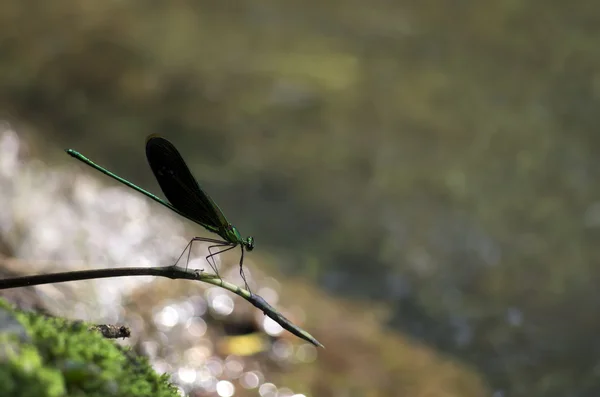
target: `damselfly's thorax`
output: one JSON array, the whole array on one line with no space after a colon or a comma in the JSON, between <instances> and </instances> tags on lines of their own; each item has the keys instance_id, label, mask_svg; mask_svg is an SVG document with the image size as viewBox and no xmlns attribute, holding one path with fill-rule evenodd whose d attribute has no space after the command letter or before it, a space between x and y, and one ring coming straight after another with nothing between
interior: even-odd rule
<instances>
[{"instance_id":1,"label":"damselfly's thorax","mask_svg":"<svg viewBox=\"0 0 600 397\"><path fill-rule=\"evenodd\" d=\"M232 240L238 243L243 245L247 251L252 251L254 248L254 239L251 235L245 239L243 239L237 228L231 224L228 224L225 228L225 234L230 237L230 241Z\"/></svg>"}]
</instances>

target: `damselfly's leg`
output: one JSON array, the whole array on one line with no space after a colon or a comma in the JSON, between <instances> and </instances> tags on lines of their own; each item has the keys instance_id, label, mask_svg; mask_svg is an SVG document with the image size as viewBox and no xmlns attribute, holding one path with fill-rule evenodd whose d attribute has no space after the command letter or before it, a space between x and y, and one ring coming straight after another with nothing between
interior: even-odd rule
<instances>
[{"instance_id":1,"label":"damselfly's leg","mask_svg":"<svg viewBox=\"0 0 600 397\"><path fill-rule=\"evenodd\" d=\"M225 244L220 244L216 245L213 245L208 247L209 255L205 258L214 271L216 275L220 278L221 278L217 270L216 264L214 259L213 256L223 253L232 249L235 248L235 245ZM211 249L214 248L220 247L224 247L226 246L228 247L224 249L214 253L212 253ZM210 259L212 259L212 263L211 265Z\"/></svg>"},{"instance_id":2,"label":"damselfly's leg","mask_svg":"<svg viewBox=\"0 0 600 397\"><path fill-rule=\"evenodd\" d=\"M243 271L244 250L244 246L243 245L239 245L241 246L241 250L240 269L240 275L242 278L245 284L245 288L251 293L251 291L248 285L245 275Z\"/></svg>"},{"instance_id":3,"label":"damselfly's leg","mask_svg":"<svg viewBox=\"0 0 600 397\"><path fill-rule=\"evenodd\" d=\"M195 237L190 240L190 241L181 254L175 263L174 266L178 266L177 265L187 250L189 249L185 268L187 270L188 267L191 254L192 248L193 243L197 241L209 242L210 243L215 243L219 245L229 245L224 241L220 240L201 237ZM212 269L216 271L215 267Z\"/></svg>"},{"instance_id":4,"label":"damselfly's leg","mask_svg":"<svg viewBox=\"0 0 600 397\"><path fill-rule=\"evenodd\" d=\"M173 266L177 266L177 265L185 253L188 249L191 251L191 247L192 243L194 240L192 239L186 246L176 261ZM189 260L189 254L188 256L188 262ZM187 269L187 264L186 266L186 271Z\"/></svg>"}]
</instances>

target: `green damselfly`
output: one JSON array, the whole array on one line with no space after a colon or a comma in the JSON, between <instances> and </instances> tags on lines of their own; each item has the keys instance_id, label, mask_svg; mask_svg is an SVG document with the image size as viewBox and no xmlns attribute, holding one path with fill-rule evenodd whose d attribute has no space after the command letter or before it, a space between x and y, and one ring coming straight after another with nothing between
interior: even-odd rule
<instances>
[{"instance_id":1,"label":"green damselfly","mask_svg":"<svg viewBox=\"0 0 600 397\"><path fill-rule=\"evenodd\" d=\"M71 149L65 150L68 154L110 177L143 194L180 215L202 226L209 231L218 234L223 240L201 237L193 237L180 256L176 264L188 250L186 268L190 257L193 242L198 241L208 242L213 245L208 246L209 255L205 258L213 270L218 274L215 262L213 257L239 246L241 247L240 274L247 288L248 287L243 269L244 251L252 251L254 247L254 238L250 236L244 239L236 228L228 221L219 207L209 195L203 191L199 184L193 176L179 152L172 143L154 133L146 138L146 157L153 172L168 202L100 166L78 152ZM220 249L220 250L213 253L212 249Z\"/></svg>"}]
</instances>

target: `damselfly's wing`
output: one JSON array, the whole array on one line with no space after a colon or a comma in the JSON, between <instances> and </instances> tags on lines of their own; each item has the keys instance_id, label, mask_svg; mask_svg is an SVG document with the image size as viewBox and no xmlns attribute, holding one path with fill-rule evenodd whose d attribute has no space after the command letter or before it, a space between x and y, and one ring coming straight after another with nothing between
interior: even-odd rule
<instances>
[{"instance_id":1,"label":"damselfly's wing","mask_svg":"<svg viewBox=\"0 0 600 397\"><path fill-rule=\"evenodd\" d=\"M224 237L220 232L229 224L226 218L215 202L201 188L178 151L168 140L153 134L146 139L146 155L150 166L163 192L170 203L179 211L192 220L200 224L206 228Z\"/></svg>"}]
</instances>

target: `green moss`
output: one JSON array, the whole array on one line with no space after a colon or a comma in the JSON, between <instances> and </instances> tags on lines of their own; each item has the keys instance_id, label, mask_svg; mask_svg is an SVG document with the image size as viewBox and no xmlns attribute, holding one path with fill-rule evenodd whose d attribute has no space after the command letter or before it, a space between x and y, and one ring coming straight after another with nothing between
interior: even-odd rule
<instances>
[{"instance_id":1,"label":"green moss","mask_svg":"<svg viewBox=\"0 0 600 397\"><path fill-rule=\"evenodd\" d=\"M21 396L107 396L177 396L177 389L168 382L168 376L160 376L153 371L146 358L137 356L129 350L122 348L112 341L103 338L98 332L88 331L88 325L82 322L73 322L60 318L44 316L36 313L18 311L11 309L16 319L25 327L30 340L24 341L14 335L5 333L0 336L2 362L0 368L0 395ZM0 306L6 308L5 304Z\"/></svg>"},{"instance_id":2,"label":"green moss","mask_svg":"<svg viewBox=\"0 0 600 397\"><path fill-rule=\"evenodd\" d=\"M46 366L36 347L17 342L10 335L2 334L0 340L3 360L0 372L0 395L13 396L60 396L65 395L66 389L63 377L58 369Z\"/></svg>"}]
</instances>

